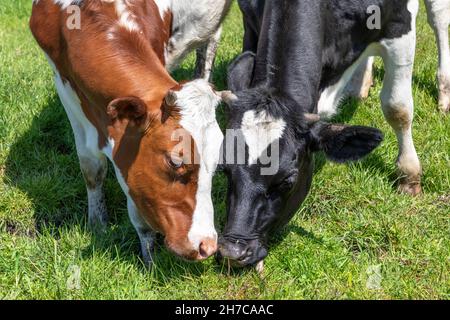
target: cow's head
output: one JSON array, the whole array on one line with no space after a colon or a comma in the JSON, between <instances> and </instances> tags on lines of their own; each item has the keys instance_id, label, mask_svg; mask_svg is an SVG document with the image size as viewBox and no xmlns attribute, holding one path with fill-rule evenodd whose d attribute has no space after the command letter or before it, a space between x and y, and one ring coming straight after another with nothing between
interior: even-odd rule
<instances>
[{"instance_id":1,"label":"cow's head","mask_svg":"<svg viewBox=\"0 0 450 320\"><path fill-rule=\"evenodd\" d=\"M217 246L217 234L214 227L213 208L211 197L212 178L219 160L220 148L223 137L216 120L215 110L221 99L220 94L214 91L208 82L197 80L185 84L168 92L158 112L150 112L148 106L152 101L146 103L139 98L131 97L114 100L108 106L110 121L109 134L112 140L114 161L123 177L123 187L127 189L131 201L138 211L140 222L165 235L166 246L174 253L188 260L201 260L215 253Z\"/></svg>"},{"instance_id":2,"label":"cow's head","mask_svg":"<svg viewBox=\"0 0 450 320\"><path fill-rule=\"evenodd\" d=\"M340 163L360 159L376 148L382 140L382 132L373 128L326 123L319 120L317 116L304 113L295 101L283 94L270 89L262 88L248 89L251 79L253 64L253 54L244 54L231 66L228 79L230 88L236 94L230 94L227 100L229 107L229 120L224 146L224 170L228 176L229 184L227 203L227 221L222 235L219 240L219 257L227 258L236 266L255 265L267 256L267 242L270 234L287 223L296 212L308 193L312 179L313 167L313 152L323 151L328 159Z\"/></svg>"}]
</instances>

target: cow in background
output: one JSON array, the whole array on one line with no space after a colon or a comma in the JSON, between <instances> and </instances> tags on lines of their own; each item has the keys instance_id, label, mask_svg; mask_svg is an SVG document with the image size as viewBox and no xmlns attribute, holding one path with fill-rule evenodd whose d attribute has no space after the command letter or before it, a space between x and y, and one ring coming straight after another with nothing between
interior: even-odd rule
<instances>
[{"instance_id":1,"label":"cow in background","mask_svg":"<svg viewBox=\"0 0 450 320\"><path fill-rule=\"evenodd\" d=\"M182 62L182 61L191 51L196 49L197 58L195 72L195 77L210 80L216 54L222 30L221 25L230 8L232 0L155 0L166 25L170 26L170 38L165 49L166 59L166 66L170 72Z\"/></svg>"},{"instance_id":2,"label":"cow in background","mask_svg":"<svg viewBox=\"0 0 450 320\"><path fill-rule=\"evenodd\" d=\"M429 24L434 30L436 37L439 55L439 63L437 75L437 79L439 88L439 109L445 113L450 111L450 54L448 29L450 22L450 0L425 0L427 11ZM351 96L361 99L367 98L369 94L369 90L373 84L373 77L372 73L374 60L371 56L358 68L348 88L347 93Z\"/></svg>"}]
</instances>

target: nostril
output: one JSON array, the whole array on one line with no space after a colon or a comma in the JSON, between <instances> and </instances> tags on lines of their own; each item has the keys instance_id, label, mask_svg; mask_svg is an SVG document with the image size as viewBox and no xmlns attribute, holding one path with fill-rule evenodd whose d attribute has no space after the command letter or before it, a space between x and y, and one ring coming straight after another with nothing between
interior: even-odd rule
<instances>
[{"instance_id":1,"label":"nostril","mask_svg":"<svg viewBox=\"0 0 450 320\"><path fill-rule=\"evenodd\" d=\"M217 241L213 239L205 239L200 243L199 250L199 254L202 259L205 259L213 255L217 250Z\"/></svg>"}]
</instances>

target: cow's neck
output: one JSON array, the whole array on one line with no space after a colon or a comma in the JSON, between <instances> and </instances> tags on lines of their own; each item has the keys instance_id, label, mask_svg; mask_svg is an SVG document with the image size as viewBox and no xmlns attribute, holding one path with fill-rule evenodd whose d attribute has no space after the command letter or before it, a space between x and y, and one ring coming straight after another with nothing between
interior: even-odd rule
<instances>
[{"instance_id":1,"label":"cow's neck","mask_svg":"<svg viewBox=\"0 0 450 320\"><path fill-rule=\"evenodd\" d=\"M282 5L271 0L266 4L264 18L258 48L255 71L254 85L264 82L270 87L287 94L296 101L305 110L312 112L318 100L318 92L322 67L321 60L323 40L323 24L321 5L321 1L313 0L295 1L283 1Z\"/></svg>"}]
</instances>

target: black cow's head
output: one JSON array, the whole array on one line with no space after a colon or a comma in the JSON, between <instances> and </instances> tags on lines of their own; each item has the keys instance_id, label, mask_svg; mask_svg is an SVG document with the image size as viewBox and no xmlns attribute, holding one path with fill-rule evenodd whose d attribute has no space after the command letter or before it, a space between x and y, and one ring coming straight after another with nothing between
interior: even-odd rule
<instances>
[{"instance_id":1,"label":"black cow's head","mask_svg":"<svg viewBox=\"0 0 450 320\"><path fill-rule=\"evenodd\" d=\"M229 69L229 87L234 93L228 100L229 107L227 132L224 144L224 163L223 168L228 177L229 183L227 201L227 222L219 241L220 257L227 258L236 266L255 265L267 256L267 241L272 232L288 223L306 197L311 184L313 169L313 152L323 151L329 160L341 163L360 159L376 148L383 139L380 131L373 128L325 123L319 120L317 116L303 113L297 103L284 94L264 87L249 88L254 60L254 55L247 53L238 58Z\"/></svg>"}]
</instances>

